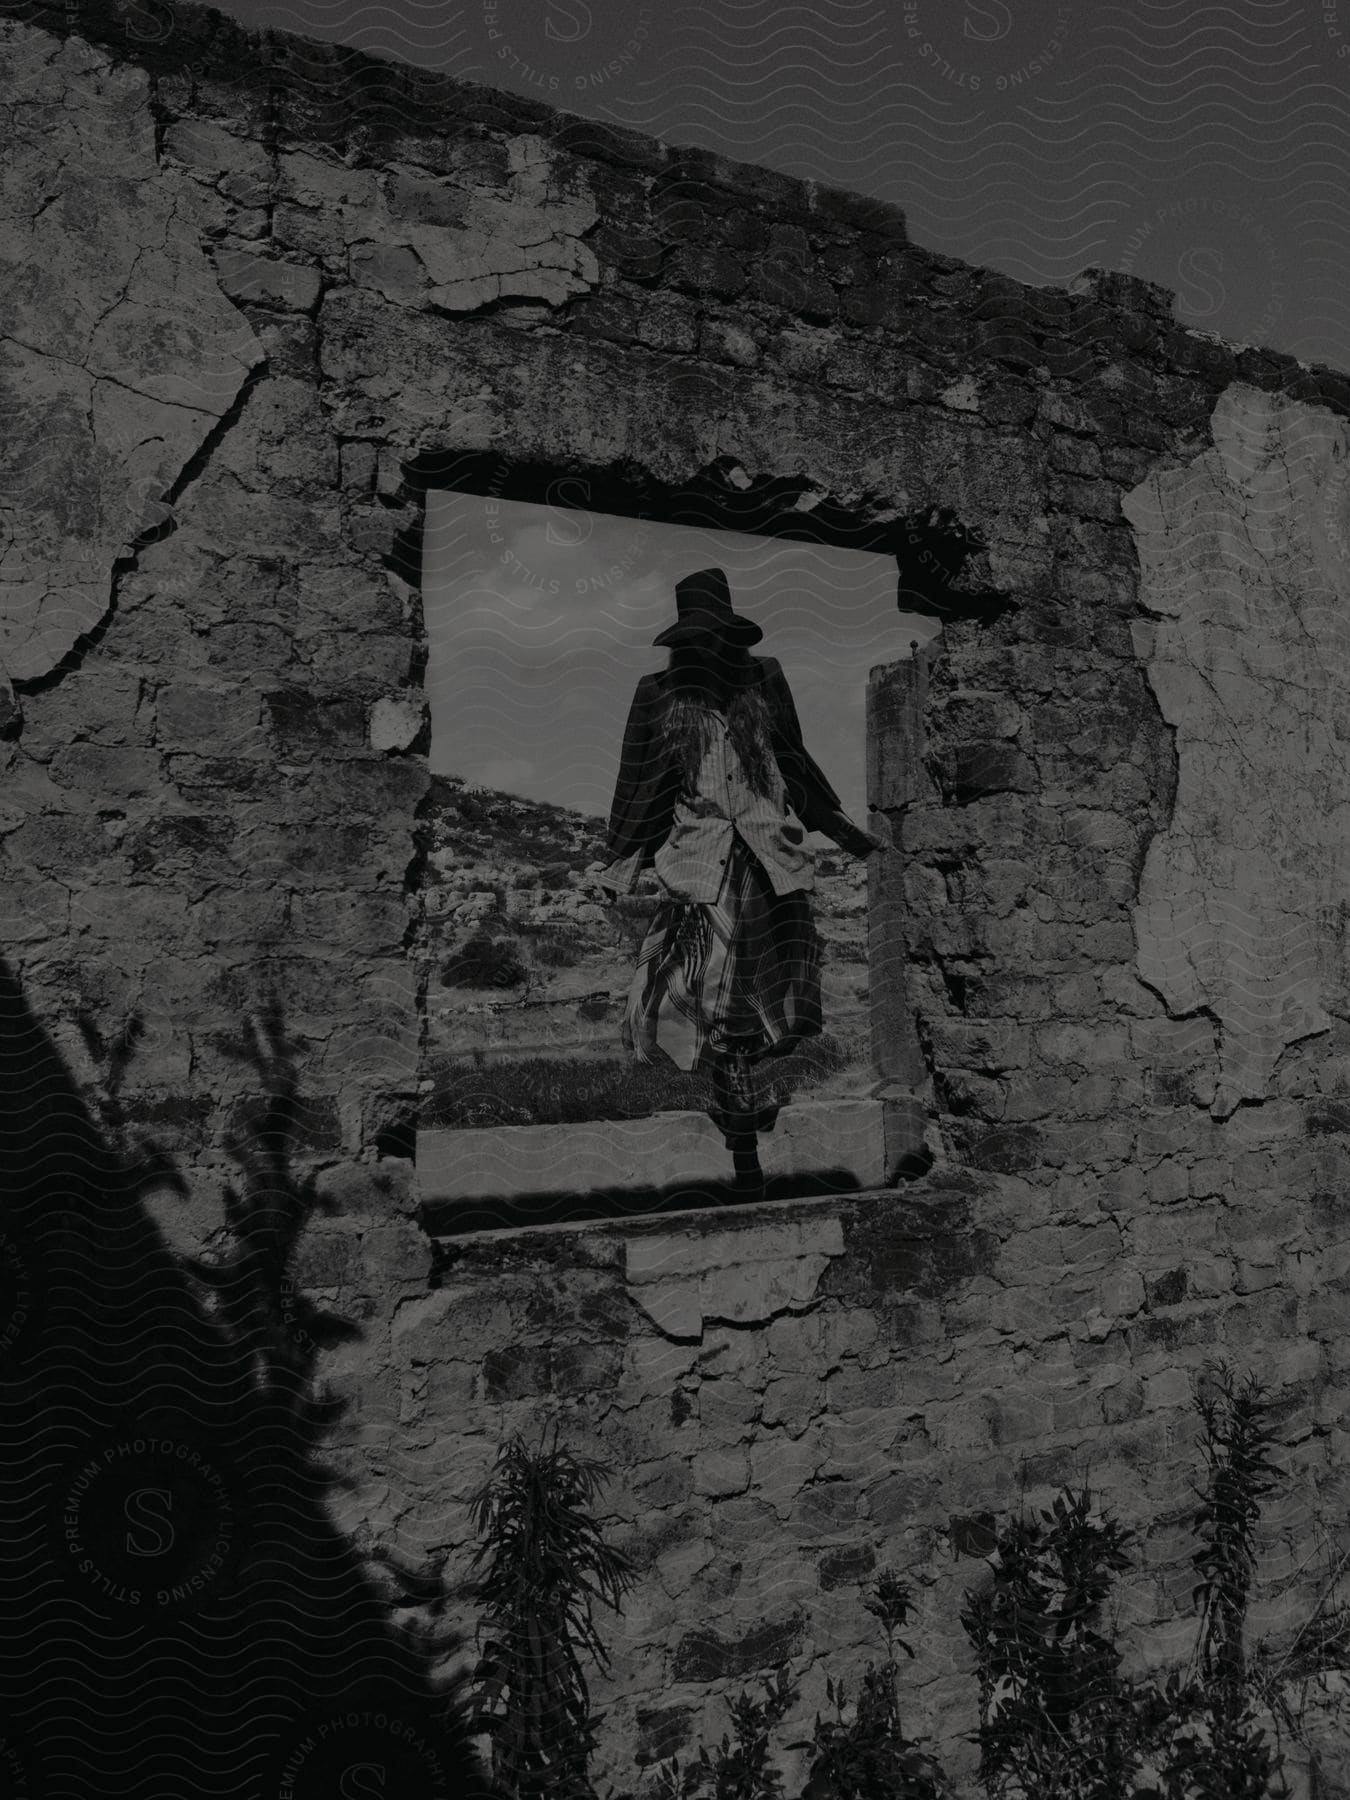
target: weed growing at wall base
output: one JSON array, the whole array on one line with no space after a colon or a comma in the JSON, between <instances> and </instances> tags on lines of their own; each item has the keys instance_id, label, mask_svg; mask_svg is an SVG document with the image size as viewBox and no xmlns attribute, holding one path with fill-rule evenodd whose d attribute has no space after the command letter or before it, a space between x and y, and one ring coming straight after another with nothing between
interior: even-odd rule
<instances>
[{"instance_id":1,"label":"weed growing at wall base","mask_svg":"<svg viewBox=\"0 0 1350 1800\"><path fill-rule=\"evenodd\" d=\"M579 1653L585 1651L603 1667L608 1659L593 1624L592 1599L616 1608L635 1575L626 1557L605 1543L590 1508L605 1478L600 1466L558 1447L556 1425L551 1446L544 1437L533 1451L517 1435L502 1447L492 1476L473 1500L474 1525L483 1541L474 1562L485 1567L475 1590L485 1609L480 1628L481 1659L475 1674L476 1727L492 1739L492 1775L511 1800L595 1800L588 1769L597 1726Z\"/></svg>"},{"instance_id":2,"label":"weed growing at wall base","mask_svg":"<svg viewBox=\"0 0 1350 1800\"><path fill-rule=\"evenodd\" d=\"M988 1800L1279 1800L1288 1793L1281 1752L1259 1719L1269 1697L1249 1670L1245 1636L1263 1503L1283 1484L1265 1389L1220 1364L1207 1367L1197 1397L1204 1473L1192 1519L1198 1633L1190 1665L1158 1681L1126 1675L1108 1610L1136 1539L1087 1489L1062 1489L1049 1508L1007 1519L995 1533L987 1580L967 1594L961 1620L975 1657L980 1785ZM500 1451L496 1475L475 1504L491 1573L481 1585L490 1636L479 1672L484 1727L494 1733L494 1771L508 1800L595 1800L588 1770L597 1728L577 1656L578 1645L604 1660L589 1608L592 1594L616 1609L638 1571L602 1541L590 1512L602 1473L558 1448L529 1451L517 1437ZM912 1613L911 1591L893 1569L884 1569L863 1602L883 1628L886 1658L868 1664L855 1696L832 1674L825 1685L834 1718L816 1718L802 1800L950 1800L954 1787L938 1761L902 1724L898 1653L917 1654L899 1634ZM772 1740L796 1697L796 1685L782 1668L728 1702L729 1725L716 1746L669 1757L634 1788L610 1800L785 1800Z\"/></svg>"}]
</instances>

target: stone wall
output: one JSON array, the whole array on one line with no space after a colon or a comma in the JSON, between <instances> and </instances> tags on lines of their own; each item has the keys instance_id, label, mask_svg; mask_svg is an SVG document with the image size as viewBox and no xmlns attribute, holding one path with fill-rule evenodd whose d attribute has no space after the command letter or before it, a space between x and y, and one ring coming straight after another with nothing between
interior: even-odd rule
<instances>
[{"instance_id":1,"label":"stone wall","mask_svg":"<svg viewBox=\"0 0 1350 1800\"><path fill-rule=\"evenodd\" d=\"M616 1467L611 1503L645 1573L614 1642L612 1742L652 1752L721 1726L712 1694L785 1660L804 1683L798 1725L821 1703L826 1662L854 1670L869 1641L855 1581L876 1562L912 1568L922 1591L918 1713L950 1743L972 1720L953 1599L976 1570L984 1516L1085 1468L1131 1523L1158 1518L1128 1618L1141 1657L1175 1652L1188 1582L1175 1524L1186 1495L1189 1373L1216 1350L1257 1368L1279 1389L1299 1471L1267 1569L1295 1579L1261 1620L1282 1628L1316 1576L1314 1550L1344 1515L1346 1051L1338 596L1345 590L1347 377L1179 328L1166 293L1132 278L1090 272L1067 291L1033 290L912 246L896 209L277 33L261 39L193 8L150 34L119 8L33 5L3 26L5 98L21 121L0 237L6 438L0 932L33 1006L91 1084L130 1018L144 1026L121 1083L124 1116L180 1162L192 1201L164 1206L164 1225L193 1247L221 1232L230 1143L258 1098L233 1045L243 1018L274 998L297 1053L305 1155L327 1207L302 1242L294 1280L363 1330L324 1364L350 1408L332 1450L352 1481L343 1519L368 1544L398 1544L450 1578L462 1570L466 1496L505 1430L555 1415ZM534 499L563 471L599 506L891 551L914 586L905 520L948 506L984 545L946 609L903 767L876 752L897 839L871 898L898 1039L886 1074L925 1115L932 1174L874 1197L432 1244L415 1217L406 1112L416 1092L422 979L412 956L427 738L417 560L424 491L437 483Z\"/></svg>"},{"instance_id":2,"label":"stone wall","mask_svg":"<svg viewBox=\"0 0 1350 1800\"><path fill-rule=\"evenodd\" d=\"M609 1712L603 1766L620 1786L657 1759L722 1734L726 1699L784 1665L800 1690L782 1730L790 1792L830 1673L854 1679L880 1642L863 1602L867 1578L889 1563L917 1581L905 1717L941 1743L947 1765L971 1792L975 1686L959 1613L965 1590L978 1586L994 1520L1022 1503L1047 1504L1059 1482L1087 1480L1106 1505L1142 1532L1137 1567L1121 1587L1122 1640L1136 1669L1185 1660L1195 1639L1186 1521L1197 1464L1191 1378L1206 1355L1258 1368L1275 1392L1293 1486L1269 1512L1253 1634L1282 1642L1309 1611L1331 1565L1312 1548L1345 1510L1347 1476L1339 1444L1346 1391L1335 1325L1307 1297L1345 1263L1331 1204L1281 1208L1275 1271L1257 1238L1271 1223L1235 1198L1231 1219L1180 1197L1148 1207L1105 1198L1099 1183L950 1171L886 1194L661 1220L482 1235L443 1246L439 1289L395 1313L380 1385L363 1389L363 1411L392 1421L379 1463L386 1517L452 1580L468 1572L468 1498L506 1435L558 1419L564 1439L614 1472L603 1506L612 1540L634 1556L643 1577L620 1617L601 1620L615 1670L596 1695Z\"/></svg>"}]
</instances>

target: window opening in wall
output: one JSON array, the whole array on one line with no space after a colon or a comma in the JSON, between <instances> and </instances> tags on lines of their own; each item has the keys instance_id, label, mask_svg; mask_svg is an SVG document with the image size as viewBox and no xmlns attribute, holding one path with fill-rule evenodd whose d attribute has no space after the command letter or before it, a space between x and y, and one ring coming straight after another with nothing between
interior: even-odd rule
<instances>
[{"instance_id":1,"label":"window opening in wall","mask_svg":"<svg viewBox=\"0 0 1350 1800\"><path fill-rule=\"evenodd\" d=\"M750 655L779 662L799 718L803 743L854 821L867 828L865 712L868 673L936 635L933 619L898 612L895 554L587 508L584 482L558 479L540 502L438 489L427 493L421 587L428 635L434 788L427 811L422 951L427 972L420 1128L438 1135L525 1126L597 1126L596 1153L613 1161L615 1188L660 1187L660 1169L642 1166L644 1131L658 1160L675 1115L718 1113L709 1058L690 1070L664 1060L634 1064L624 1022L634 971L663 894L651 870L616 892L606 832L630 708L640 676L668 668L669 650L652 642L677 616L676 585L697 570L724 570L732 609L764 630ZM808 897L821 947L822 1033L761 1064L755 1099L771 1132L780 1106L856 1101L876 1084L869 1032L867 862L814 830L803 838L814 864L814 890ZM865 1185L837 1169L836 1187Z\"/></svg>"}]
</instances>

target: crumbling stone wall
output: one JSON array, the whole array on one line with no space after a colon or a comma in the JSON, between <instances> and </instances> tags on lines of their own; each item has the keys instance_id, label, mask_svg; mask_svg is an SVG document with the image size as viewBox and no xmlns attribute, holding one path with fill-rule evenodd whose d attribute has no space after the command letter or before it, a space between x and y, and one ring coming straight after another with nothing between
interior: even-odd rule
<instances>
[{"instance_id":1,"label":"crumbling stone wall","mask_svg":"<svg viewBox=\"0 0 1350 1800\"><path fill-rule=\"evenodd\" d=\"M35 5L2 27L16 142L1 252L7 464L0 890L5 946L36 1009L92 1082L84 1021L106 1044L134 1014L146 1027L123 1081L124 1112L184 1165L193 1202L163 1215L188 1244L219 1231L229 1138L257 1099L230 1040L271 993L298 1053L304 1145L331 1210L308 1231L294 1278L363 1331L324 1364L351 1407L334 1447L352 1482L343 1522L452 1576L462 1569L466 1495L506 1430L553 1412L617 1468L611 1505L645 1572L616 1641L611 1743L651 1754L686 1742L713 1691L784 1659L803 1681L799 1726L820 1702L826 1665L855 1667L870 1640L853 1583L881 1560L912 1567L922 1585L920 1717L950 1742L972 1719L953 1607L989 1513L1084 1468L1133 1522L1183 1502L1190 1369L1224 1349L1275 1383L1300 1447L1276 1563L1306 1570L1265 1617L1281 1627L1305 1595L1320 1526L1344 1515L1345 1072L1334 595L1344 583L1346 377L1182 330L1161 289L1098 272L1065 291L1031 290L910 245L896 209L553 113L544 107L182 9L163 33L132 32L121 7ZM427 787L417 552L424 490L437 481L529 496L560 471L586 480L594 504L780 530L905 553L904 518L950 506L983 542L901 730L917 750L885 795L900 844L874 878L904 968L885 977L914 1041L885 1071L922 1107L938 1167L893 1193L701 1218L586 1227L434 1246L418 1226L406 1121L418 1074L417 813ZM1131 1602L1141 1656L1175 1651L1188 1578L1165 1511Z\"/></svg>"}]
</instances>

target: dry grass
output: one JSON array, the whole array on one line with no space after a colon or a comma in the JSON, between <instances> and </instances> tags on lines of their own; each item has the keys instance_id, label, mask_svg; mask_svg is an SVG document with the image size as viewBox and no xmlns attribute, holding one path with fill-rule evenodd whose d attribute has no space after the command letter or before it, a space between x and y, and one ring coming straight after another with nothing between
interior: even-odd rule
<instances>
[{"instance_id":1,"label":"dry grass","mask_svg":"<svg viewBox=\"0 0 1350 1800\"><path fill-rule=\"evenodd\" d=\"M639 1118L666 1111L707 1111L713 1103L708 1073L634 1064L617 1059L536 1057L495 1063L446 1061L433 1071L434 1089L424 1102L419 1123L425 1128L463 1128L499 1125L564 1123ZM766 1097L780 1104L838 1074L845 1065L848 1052L828 1034L783 1057L761 1066Z\"/></svg>"}]
</instances>

